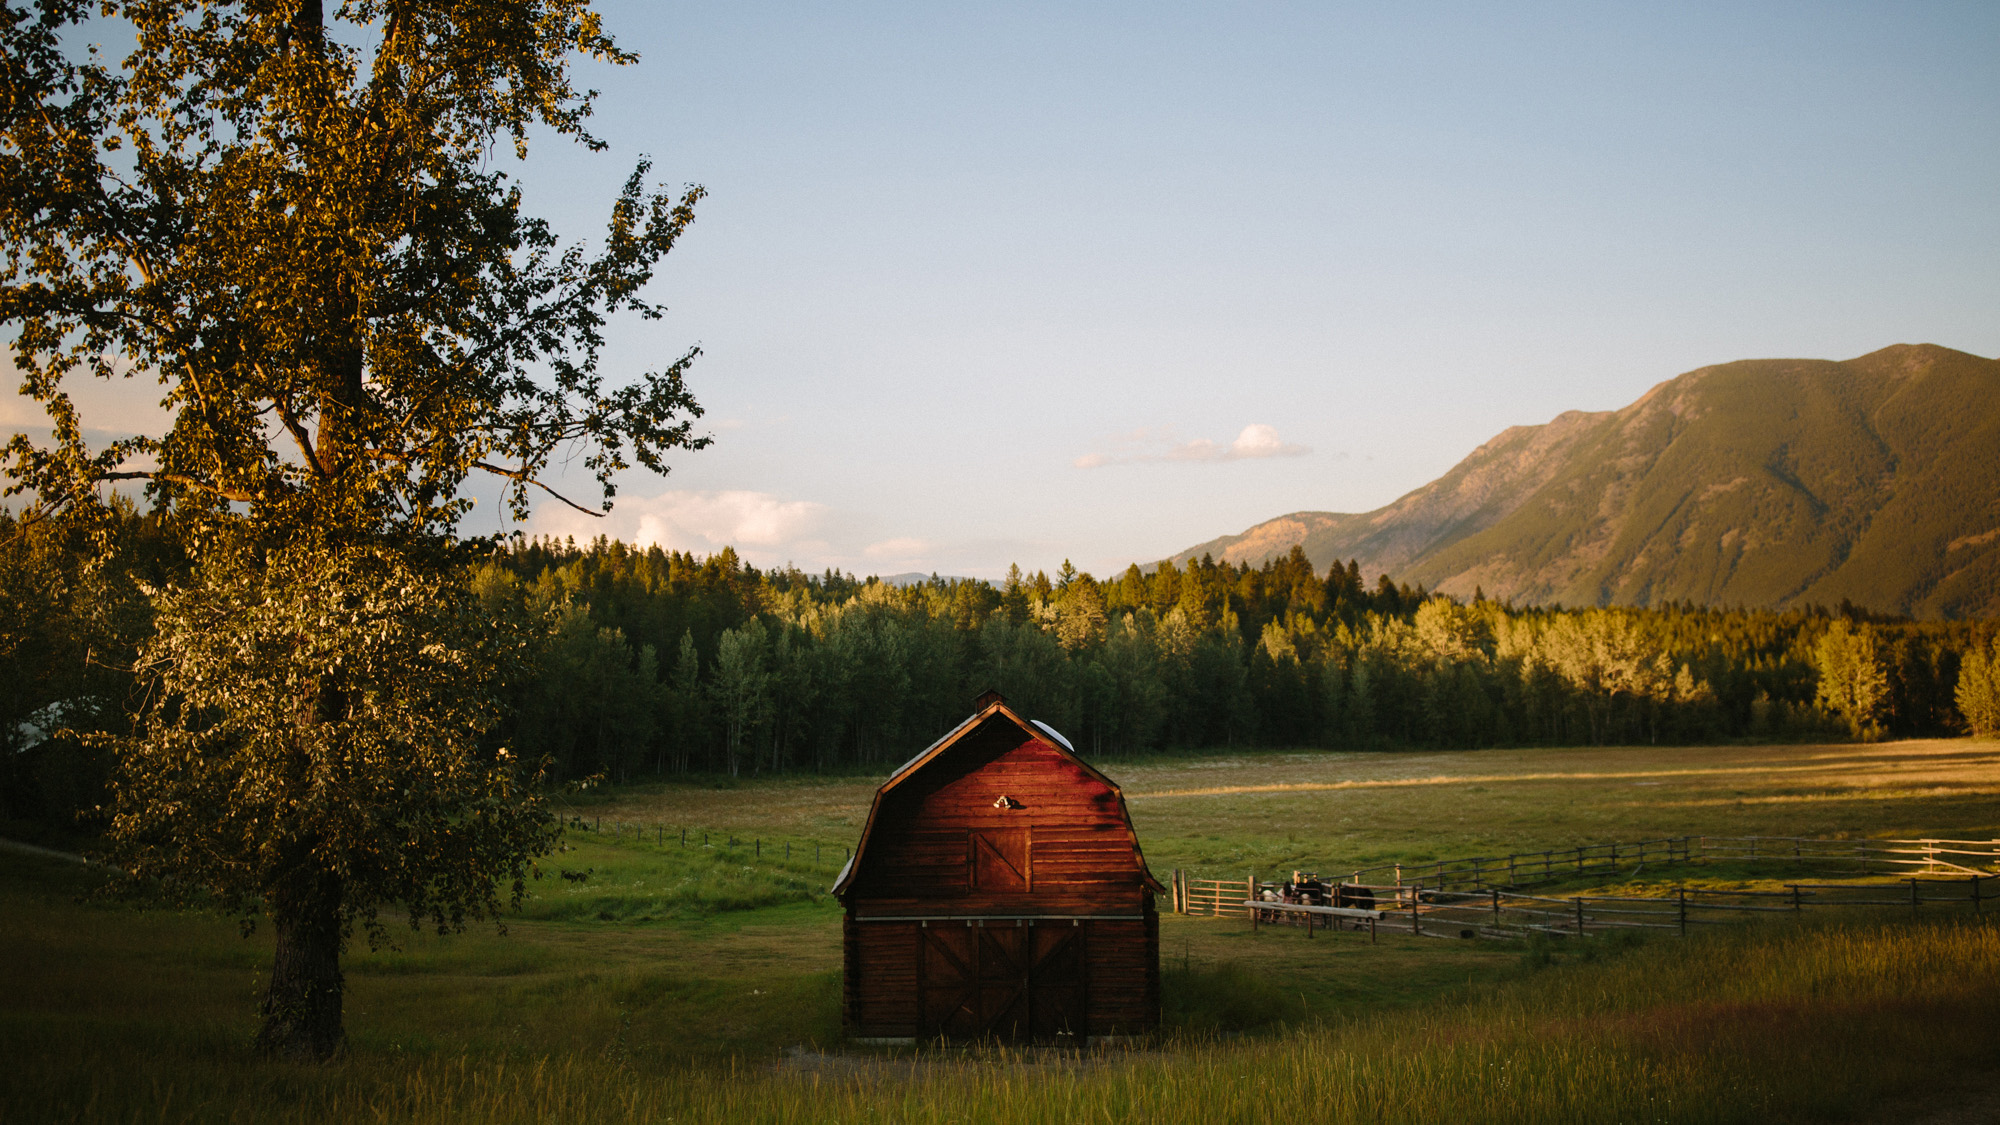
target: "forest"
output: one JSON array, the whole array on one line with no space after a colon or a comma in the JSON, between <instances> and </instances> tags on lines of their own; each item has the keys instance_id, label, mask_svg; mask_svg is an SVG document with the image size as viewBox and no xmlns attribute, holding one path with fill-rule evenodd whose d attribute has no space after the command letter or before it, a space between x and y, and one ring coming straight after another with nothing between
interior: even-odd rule
<instances>
[{"instance_id":1,"label":"forest","mask_svg":"<svg viewBox=\"0 0 2000 1125\"><path fill-rule=\"evenodd\" d=\"M1300 551L1257 567L1203 559L1100 579L1066 565L1054 576L1012 569L1003 583L938 579L902 587L834 571L758 570L727 549L707 557L622 543L518 538L489 543L468 577L491 621L517 638L506 720L494 742L545 766L549 781L888 770L957 723L987 688L1058 729L1089 757L1253 747L1364 749L1842 739L1996 733L2000 725L2000 664L1993 621L1911 621L1871 615L1847 605L1775 611L1674 605L1644 609L1536 607L1442 597L1380 575L1370 584L1353 562L1318 574ZM18 826L89 826L104 798L118 746L153 683L142 662L155 594L186 578L193 563L172 519L122 503L94 535L0 522L0 816Z\"/></svg>"}]
</instances>

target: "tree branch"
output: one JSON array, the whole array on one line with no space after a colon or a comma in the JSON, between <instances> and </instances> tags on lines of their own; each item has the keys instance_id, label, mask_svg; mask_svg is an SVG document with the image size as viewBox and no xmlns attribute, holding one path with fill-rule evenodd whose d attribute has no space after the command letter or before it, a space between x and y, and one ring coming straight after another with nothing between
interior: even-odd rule
<instances>
[{"instance_id":1,"label":"tree branch","mask_svg":"<svg viewBox=\"0 0 2000 1125\"><path fill-rule=\"evenodd\" d=\"M166 481L202 490L234 502L249 503L255 500L255 494L238 489L228 489L182 473L146 471L111 471L93 474L90 478L93 482L134 479Z\"/></svg>"},{"instance_id":2,"label":"tree branch","mask_svg":"<svg viewBox=\"0 0 2000 1125\"><path fill-rule=\"evenodd\" d=\"M590 510L570 500L540 481L529 476L523 471L512 470L481 461L474 463L474 467L523 483L533 485L578 511L597 518L603 518L604 512Z\"/></svg>"}]
</instances>

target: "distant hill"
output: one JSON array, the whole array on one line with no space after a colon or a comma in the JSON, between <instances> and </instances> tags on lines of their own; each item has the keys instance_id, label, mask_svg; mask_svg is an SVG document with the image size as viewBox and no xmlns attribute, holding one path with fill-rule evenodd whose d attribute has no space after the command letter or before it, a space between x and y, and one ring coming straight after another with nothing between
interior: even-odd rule
<instances>
[{"instance_id":1,"label":"distant hill","mask_svg":"<svg viewBox=\"0 0 2000 1125\"><path fill-rule=\"evenodd\" d=\"M934 578L938 578L945 582L972 581L972 579L948 575L943 576L918 572L907 572L886 576L878 576L880 581L888 585L901 588L928 583Z\"/></svg>"},{"instance_id":2,"label":"distant hill","mask_svg":"<svg viewBox=\"0 0 2000 1125\"><path fill-rule=\"evenodd\" d=\"M1897 345L1850 361L1750 360L1699 369L1664 382L1621 411L1564 413L1548 424L1506 429L1438 479L1375 511L1361 514L1298 511L1174 555L1260 562L1301 544L1316 566L1357 558L1364 569L1462 596L1481 588L1490 596L1536 603L1648 605L1668 601L1777 607L1841 601L1914 616L2000 616L2000 362L1932 345Z\"/></svg>"}]
</instances>

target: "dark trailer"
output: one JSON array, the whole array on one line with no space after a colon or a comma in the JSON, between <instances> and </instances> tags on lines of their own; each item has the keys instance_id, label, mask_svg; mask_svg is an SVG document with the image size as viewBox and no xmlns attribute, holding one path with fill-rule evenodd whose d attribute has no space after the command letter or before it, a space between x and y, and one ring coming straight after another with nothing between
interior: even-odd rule
<instances>
[{"instance_id":1,"label":"dark trailer","mask_svg":"<svg viewBox=\"0 0 2000 1125\"><path fill-rule=\"evenodd\" d=\"M843 1021L848 1035L864 1041L907 1042L937 1038L1078 1044L1152 1030L1159 1021L1158 919L1153 896L1162 889L1147 869L1118 786L1081 760L1061 735L1012 711L996 693L986 694L974 715L893 773L877 792L859 844L832 891L845 907Z\"/></svg>"}]
</instances>

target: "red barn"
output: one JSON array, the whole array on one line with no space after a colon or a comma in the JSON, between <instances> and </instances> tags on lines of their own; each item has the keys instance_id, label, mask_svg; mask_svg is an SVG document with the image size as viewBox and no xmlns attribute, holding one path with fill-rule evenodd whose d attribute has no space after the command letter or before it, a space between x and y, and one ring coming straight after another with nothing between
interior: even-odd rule
<instances>
[{"instance_id":1,"label":"red barn","mask_svg":"<svg viewBox=\"0 0 2000 1125\"><path fill-rule=\"evenodd\" d=\"M1072 1043L1149 1031L1159 1023L1158 919L1153 896L1162 889L1147 869L1118 786L1080 759L1061 734L1017 714L995 693L986 694L974 715L893 773L877 792L859 843L832 890L845 907L843 1025L857 1039L892 1042L942 1038Z\"/></svg>"}]
</instances>

